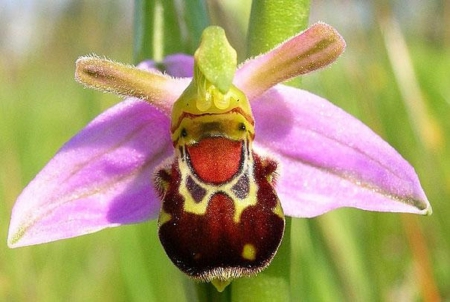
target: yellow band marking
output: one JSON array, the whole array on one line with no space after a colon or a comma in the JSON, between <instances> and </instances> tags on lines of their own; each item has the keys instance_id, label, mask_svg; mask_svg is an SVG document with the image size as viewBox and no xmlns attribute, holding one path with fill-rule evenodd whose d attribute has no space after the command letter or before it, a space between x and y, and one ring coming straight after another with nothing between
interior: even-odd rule
<instances>
[{"instance_id":1,"label":"yellow band marking","mask_svg":"<svg viewBox=\"0 0 450 302\"><path fill-rule=\"evenodd\" d=\"M284 213L280 202L277 198L277 203L275 207L274 207L272 211L274 211L272 212L281 218L284 219Z\"/></svg>"},{"instance_id":2,"label":"yellow band marking","mask_svg":"<svg viewBox=\"0 0 450 302\"><path fill-rule=\"evenodd\" d=\"M243 211L250 206L257 205L257 192L258 188L253 175L253 159L251 156L245 160L243 171L230 182L228 183L218 185L206 184L198 180L190 171L190 169L186 161L179 160L179 169L181 173L181 180L179 190L180 195L184 197L184 211L198 215L204 215L206 212L212 196L220 192L226 193L234 202L235 210L233 219L235 223L239 223ZM205 189L207 193L200 202L195 202L187 188L187 179L189 175L195 181L197 185ZM245 173L247 173L249 180L249 191L246 198L242 199L238 198L232 189Z\"/></svg>"},{"instance_id":3,"label":"yellow band marking","mask_svg":"<svg viewBox=\"0 0 450 302\"><path fill-rule=\"evenodd\" d=\"M162 209L161 210L159 216L159 217L158 221L159 225L160 226L169 221L172 219L172 215L166 212Z\"/></svg>"}]
</instances>

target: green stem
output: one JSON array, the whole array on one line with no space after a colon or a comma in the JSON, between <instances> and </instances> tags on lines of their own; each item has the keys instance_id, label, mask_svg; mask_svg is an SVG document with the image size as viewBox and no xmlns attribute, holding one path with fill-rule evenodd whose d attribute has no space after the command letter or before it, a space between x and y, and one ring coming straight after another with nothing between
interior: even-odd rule
<instances>
[{"instance_id":1,"label":"green stem","mask_svg":"<svg viewBox=\"0 0 450 302\"><path fill-rule=\"evenodd\" d=\"M270 0L253 0L248 33L248 57L255 56L268 51L280 43L306 29L309 20L309 0L282 0L278 1ZM268 268L253 278L242 278L233 282L231 286L232 290L231 301L263 302L266 301L274 302L279 301L291 301L291 295L290 279L291 269L291 218L287 217L285 233L282 243L274 259ZM294 86L300 86L299 82L294 83Z\"/></svg>"},{"instance_id":2,"label":"green stem","mask_svg":"<svg viewBox=\"0 0 450 302\"><path fill-rule=\"evenodd\" d=\"M197 297L198 301L201 302L226 302L231 301L231 287L229 286L225 288L223 292L218 292L216 288L210 283L196 283Z\"/></svg>"},{"instance_id":3,"label":"green stem","mask_svg":"<svg viewBox=\"0 0 450 302\"><path fill-rule=\"evenodd\" d=\"M278 44L307 28L309 17L310 0L253 0L252 5L247 41L248 49L248 57L255 56L268 51Z\"/></svg>"}]
</instances>

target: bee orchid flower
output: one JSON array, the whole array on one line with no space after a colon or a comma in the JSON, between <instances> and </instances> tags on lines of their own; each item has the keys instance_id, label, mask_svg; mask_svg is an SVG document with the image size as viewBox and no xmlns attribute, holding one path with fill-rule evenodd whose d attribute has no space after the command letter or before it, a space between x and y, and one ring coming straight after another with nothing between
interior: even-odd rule
<instances>
[{"instance_id":1,"label":"bee orchid flower","mask_svg":"<svg viewBox=\"0 0 450 302\"><path fill-rule=\"evenodd\" d=\"M329 65L344 51L345 43L335 29L323 23L318 23L266 53L250 59L236 67L236 54L227 43L220 28L208 28L194 57L180 54L169 56L159 65L149 61L133 67L92 56L80 58L77 62L76 79L89 87L126 96L125 100L101 114L64 145L20 195L12 211L8 242L10 248L43 243L91 233L109 227L141 222L159 217L159 235L167 254L180 269L195 279L216 282L216 287L232 278L256 273L267 266L277 249L283 235L284 215L295 217L313 217L337 208L352 207L372 211L430 214L431 208L412 166L387 143L360 121L326 100L309 92L280 84L289 79ZM230 249L224 259L214 260L213 249ZM189 230L174 230L176 224L195 225L195 231ZM251 236L268 239L261 244L243 234L252 229ZM208 250L195 250L206 237ZM164 66L164 72L158 71L156 66ZM186 248L191 256L183 255Z\"/></svg>"}]
</instances>

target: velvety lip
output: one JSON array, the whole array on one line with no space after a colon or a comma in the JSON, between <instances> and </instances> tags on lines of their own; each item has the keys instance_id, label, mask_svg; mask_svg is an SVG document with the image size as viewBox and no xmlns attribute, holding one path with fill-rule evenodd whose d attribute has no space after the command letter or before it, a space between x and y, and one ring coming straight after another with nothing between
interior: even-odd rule
<instances>
[{"instance_id":1,"label":"velvety lip","mask_svg":"<svg viewBox=\"0 0 450 302\"><path fill-rule=\"evenodd\" d=\"M229 181L231 179L239 172L242 164L242 159L243 141L236 141L221 137L212 137L208 138L205 138L196 144L187 147L187 151L189 156L189 163L197 176L202 180L208 183L212 183L217 184Z\"/></svg>"}]
</instances>

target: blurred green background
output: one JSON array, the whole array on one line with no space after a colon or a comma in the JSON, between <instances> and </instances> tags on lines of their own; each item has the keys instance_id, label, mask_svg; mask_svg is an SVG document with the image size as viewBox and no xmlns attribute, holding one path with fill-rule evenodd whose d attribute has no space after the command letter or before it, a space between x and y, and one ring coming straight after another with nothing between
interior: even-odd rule
<instances>
[{"instance_id":1,"label":"blurred green background","mask_svg":"<svg viewBox=\"0 0 450 302\"><path fill-rule=\"evenodd\" d=\"M294 219L292 234L292 301L450 301L450 118L450 3L446 1L313 1L310 22L325 21L338 29L348 43L346 52L332 67L303 78L304 89L325 97L362 120L390 143L415 167L435 213L429 217L398 214L374 213L351 209L341 209L313 219ZM6 244L10 213L16 198L24 187L66 141L103 110L120 101L118 97L84 89L73 80L74 63L78 56L94 53L125 63L132 63L133 6L131 1L23 1L1 0L0 8L0 301L192 301L192 287L189 281L170 264L157 239L155 222L110 229L91 235L42 245L10 250ZM212 22L227 28L232 44L243 54L250 1L208 1Z\"/></svg>"}]
</instances>

